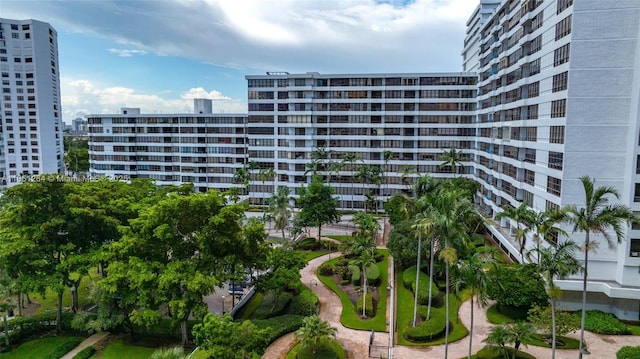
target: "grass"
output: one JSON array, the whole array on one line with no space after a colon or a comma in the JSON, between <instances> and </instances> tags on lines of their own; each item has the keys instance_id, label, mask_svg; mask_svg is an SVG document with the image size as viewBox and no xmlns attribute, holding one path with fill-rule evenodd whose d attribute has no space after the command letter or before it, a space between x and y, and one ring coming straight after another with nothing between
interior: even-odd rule
<instances>
[{"instance_id":1,"label":"grass","mask_svg":"<svg viewBox=\"0 0 640 359\"><path fill-rule=\"evenodd\" d=\"M0 353L0 359L6 359L33 358L44 358L55 353L56 348L75 342L76 346L85 338L75 337L55 336L57 337L50 337L37 339L26 342L9 352L5 353Z\"/></svg>"},{"instance_id":2,"label":"grass","mask_svg":"<svg viewBox=\"0 0 640 359\"><path fill-rule=\"evenodd\" d=\"M121 339L113 342L106 347L105 348L102 353L102 359L120 359L124 358L131 359L148 359L151 355L156 349L152 348L137 346L125 345Z\"/></svg>"},{"instance_id":3,"label":"grass","mask_svg":"<svg viewBox=\"0 0 640 359\"><path fill-rule=\"evenodd\" d=\"M423 346L440 345L444 344L444 336L433 341L421 343L411 342L404 337L405 330L410 327L413 319L414 299L413 292L404 287L401 280L397 280L396 290L397 294L397 305L396 309L398 333L397 340L399 345L414 346ZM461 322L458 316L458 310L461 303L469 298L468 291L461 291L458 299L454 293L449 295L450 302L449 315L451 320L452 326L449 336L449 343L457 341L463 338L468 334L468 330ZM398 273L402 273L400 270Z\"/></svg>"},{"instance_id":4,"label":"grass","mask_svg":"<svg viewBox=\"0 0 640 359\"><path fill-rule=\"evenodd\" d=\"M49 288L47 288L44 296L37 293L30 294L31 300L41 304L41 306L38 312L43 313L47 311L55 311L57 307L57 293ZM83 277L78 288L78 298L80 308L90 303L88 297L90 284L100 275L96 273L96 269L92 269L89 275ZM72 303L71 296L71 292L70 288L65 288L63 295L63 307L70 307Z\"/></svg>"},{"instance_id":5,"label":"grass","mask_svg":"<svg viewBox=\"0 0 640 359\"><path fill-rule=\"evenodd\" d=\"M494 304L487 309L487 318L490 323L495 324L505 324L514 323L517 321L516 320L510 317L499 312L498 313L497 307L498 309L498 304Z\"/></svg>"},{"instance_id":6,"label":"grass","mask_svg":"<svg viewBox=\"0 0 640 359\"><path fill-rule=\"evenodd\" d=\"M639 336L640 336L640 325L633 325L627 324L627 325L630 330L632 335Z\"/></svg>"},{"instance_id":7,"label":"grass","mask_svg":"<svg viewBox=\"0 0 640 359\"><path fill-rule=\"evenodd\" d=\"M381 272L378 290L380 295L376 310L376 314L373 318L364 320L360 319L360 315L356 311L355 306L351 301L348 295L339 289L337 285L331 277L322 276L318 274L319 279L339 296L342 303L343 309L341 315L341 322L344 326L349 328L363 330L386 331L386 318L387 292L386 283L388 283L388 274L387 270L388 264L388 250L378 249L378 253L384 253L384 259L376 264ZM331 263L337 262L337 258L328 261Z\"/></svg>"},{"instance_id":8,"label":"grass","mask_svg":"<svg viewBox=\"0 0 640 359\"><path fill-rule=\"evenodd\" d=\"M254 312L259 308L263 301L264 297L264 293L260 292L256 292L245 305L241 308L241 314L240 318L244 320L250 319Z\"/></svg>"},{"instance_id":9,"label":"grass","mask_svg":"<svg viewBox=\"0 0 640 359\"><path fill-rule=\"evenodd\" d=\"M333 252L329 250L318 250L316 251L298 251L303 255L306 262L308 262L311 260L326 254Z\"/></svg>"},{"instance_id":10,"label":"grass","mask_svg":"<svg viewBox=\"0 0 640 359\"><path fill-rule=\"evenodd\" d=\"M324 345L313 357L314 359L325 358L330 358L345 359L345 354L344 349L340 345L340 344L332 340ZM302 345L298 344L289 351L289 352L285 358L288 359L297 359L298 355L302 350ZM305 358L312 359L306 355L300 359Z\"/></svg>"},{"instance_id":11,"label":"grass","mask_svg":"<svg viewBox=\"0 0 640 359\"><path fill-rule=\"evenodd\" d=\"M571 338L564 336L557 336L557 341L561 341L564 342L564 345L557 344L556 347L558 349L579 349L579 340ZM536 334L533 340L526 343L528 345L530 345L542 347L551 348L551 345L544 341L544 335Z\"/></svg>"}]
</instances>

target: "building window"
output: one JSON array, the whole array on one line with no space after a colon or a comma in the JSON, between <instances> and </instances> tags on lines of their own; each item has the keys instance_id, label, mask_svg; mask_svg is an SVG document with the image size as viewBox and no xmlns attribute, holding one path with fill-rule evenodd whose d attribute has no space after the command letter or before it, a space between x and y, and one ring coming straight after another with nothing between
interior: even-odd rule
<instances>
[{"instance_id":1,"label":"building window","mask_svg":"<svg viewBox=\"0 0 640 359\"><path fill-rule=\"evenodd\" d=\"M538 105L536 104L534 105L529 105L527 108L527 115L528 119L537 119L538 117Z\"/></svg>"},{"instance_id":2,"label":"building window","mask_svg":"<svg viewBox=\"0 0 640 359\"><path fill-rule=\"evenodd\" d=\"M531 41L529 51L528 55L529 54L530 55L540 50L541 48L542 39L542 35L539 35Z\"/></svg>"},{"instance_id":3,"label":"building window","mask_svg":"<svg viewBox=\"0 0 640 359\"><path fill-rule=\"evenodd\" d=\"M556 24L555 39L556 41L571 33L571 25L572 15L569 15Z\"/></svg>"},{"instance_id":4,"label":"building window","mask_svg":"<svg viewBox=\"0 0 640 359\"><path fill-rule=\"evenodd\" d=\"M548 168L562 170L563 166L563 153L550 151L549 153L548 160Z\"/></svg>"},{"instance_id":5,"label":"building window","mask_svg":"<svg viewBox=\"0 0 640 359\"><path fill-rule=\"evenodd\" d=\"M549 142L552 143L563 144L564 142L564 134L565 130L564 126L551 126L550 129L550 135Z\"/></svg>"},{"instance_id":6,"label":"building window","mask_svg":"<svg viewBox=\"0 0 640 359\"><path fill-rule=\"evenodd\" d=\"M640 183L635 183L634 198L634 202L640 202Z\"/></svg>"},{"instance_id":7,"label":"building window","mask_svg":"<svg viewBox=\"0 0 640 359\"><path fill-rule=\"evenodd\" d=\"M632 257L640 257L640 238L631 238L630 241L630 249L629 256Z\"/></svg>"},{"instance_id":8,"label":"building window","mask_svg":"<svg viewBox=\"0 0 640 359\"><path fill-rule=\"evenodd\" d=\"M568 73L569 72L564 72L553 76L553 81L552 92L557 92L562 91L567 89Z\"/></svg>"},{"instance_id":9,"label":"building window","mask_svg":"<svg viewBox=\"0 0 640 359\"><path fill-rule=\"evenodd\" d=\"M539 82L535 82L528 85L528 98L531 98L539 96Z\"/></svg>"},{"instance_id":10,"label":"building window","mask_svg":"<svg viewBox=\"0 0 640 359\"><path fill-rule=\"evenodd\" d=\"M567 44L562 46L554 51L554 66L558 66L569 61L570 51L570 45L569 43Z\"/></svg>"},{"instance_id":11,"label":"building window","mask_svg":"<svg viewBox=\"0 0 640 359\"><path fill-rule=\"evenodd\" d=\"M566 116L566 99L562 99L560 100L556 100L552 101L551 106L551 118L561 118Z\"/></svg>"},{"instance_id":12,"label":"building window","mask_svg":"<svg viewBox=\"0 0 640 359\"><path fill-rule=\"evenodd\" d=\"M573 4L573 0L558 0L557 3L557 14L559 14L563 11L569 7Z\"/></svg>"},{"instance_id":13,"label":"building window","mask_svg":"<svg viewBox=\"0 0 640 359\"><path fill-rule=\"evenodd\" d=\"M529 63L529 75L531 76L540 73L540 60L539 58Z\"/></svg>"},{"instance_id":14,"label":"building window","mask_svg":"<svg viewBox=\"0 0 640 359\"><path fill-rule=\"evenodd\" d=\"M547 181L547 192L553 195L560 197L561 191L561 179L556 178L551 176L548 176Z\"/></svg>"}]
</instances>

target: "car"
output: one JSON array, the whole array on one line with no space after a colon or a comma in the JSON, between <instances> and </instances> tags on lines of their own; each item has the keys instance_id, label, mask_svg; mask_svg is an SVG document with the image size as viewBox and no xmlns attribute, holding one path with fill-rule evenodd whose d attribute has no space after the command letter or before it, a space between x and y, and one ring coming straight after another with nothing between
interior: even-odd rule
<instances>
[{"instance_id":1,"label":"car","mask_svg":"<svg viewBox=\"0 0 640 359\"><path fill-rule=\"evenodd\" d=\"M228 293L232 295L242 295L244 294L244 290L241 284L233 284L235 285L230 285L228 289Z\"/></svg>"}]
</instances>

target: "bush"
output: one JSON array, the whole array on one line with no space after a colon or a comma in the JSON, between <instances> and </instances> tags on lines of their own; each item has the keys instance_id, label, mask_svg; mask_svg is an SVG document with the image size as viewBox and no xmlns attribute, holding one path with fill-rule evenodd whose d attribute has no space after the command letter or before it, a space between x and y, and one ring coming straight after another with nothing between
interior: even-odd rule
<instances>
[{"instance_id":1,"label":"bush","mask_svg":"<svg viewBox=\"0 0 640 359\"><path fill-rule=\"evenodd\" d=\"M605 313L601 311L594 310L592 311L587 311L585 321L585 329L598 334L615 335L631 334L630 329L623 323L618 320L613 314Z\"/></svg>"},{"instance_id":2,"label":"bush","mask_svg":"<svg viewBox=\"0 0 640 359\"><path fill-rule=\"evenodd\" d=\"M422 272L420 272L419 282L418 303L424 305L428 304L429 294L429 276ZM405 270L402 275L403 281L404 286L415 294L415 282L416 266L412 266ZM439 296L439 290L435 282L432 282L432 294L431 298L434 299Z\"/></svg>"},{"instance_id":3,"label":"bush","mask_svg":"<svg viewBox=\"0 0 640 359\"><path fill-rule=\"evenodd\" d=\"M623 347L617 351L616 355L616 359L635 359L640 358L640 346L630 347L632 346L625 346Z\"/></svg>"},{"instance_id":4,"label":"bush","mask_svg":"<svg viewBox=\"0 0 640 359\"><path fill-rule=\"evenodd\" d=\"M282 292L277 297L272 293L268 293L264 296L262 304L254 312L252 317L256 319L266 319L274 317L283 315L287 307L293 296L287 292Z\"/></svg>"},{"instance_id":5,"label":"bush","mask_svg":"<svg viewBox=\"0 0 640 359\"><path fill-rule=\"evenodd\" d=\"M79 345L83 340L82 338L75 338L72 340L66 341L58 346L48 355L43 357L43 359L58 359L60 358Z\"/></svg>"},{"instance_id":6,"label":"bush","mask_svg":"<svg viewBox=\"0 0 640 359\"><path fill-rule=\"evenodd\" d=\"M359 285L361 277L360 268L356 266L350 266L351 274L351 281L353 285Z\"/></svg>"},{"instance_id":7,"label":"bush","mask_svg":"<svg viewBox=\"0 0 640 359\"><path fill-rule=\"evenodd\" d=\"M303 289L299 294L292 299L289 309L290 314L308 315L312 309L315 313L318 303L318 299L316 295L311 290L307 289Z\"/></svg>"},{"instance_id":8,"label":"bush","mask_svg":"<svg viewBox=\"0 0 640 359\"><path fill-rule=\"evenodd\" d=\"M498 312L510 318L514 319L514 321L520 320L525 321L528 319L528 315L529 307L517 307L508 305L504 305L498 304L496 308Z\"/></svg>"},{"instance_id":9,"label":"bush","mask_svg":"<svg viewBox=\"0 0 640 359\"><path fill-rule=\"evenodd\" d=\"M33 335L47 331L55 327L56 323L56 314L54 310L50 312L37 314L27 317L17 317L8 322L9 337L11 344L17 344ZM72 323L74 315L73 313L62 313L61 325L63 330L67 330L72 329L71 323ZM4 330L4 326L2 326L2 330Z\"/></svg>"},{"instance_id":10,"label":"bush","mask_svg":"<svg viewBox=\"0 0 640 359\"><path fill-rule=\"evenodd\" d=\"M73 358L74 359L88 359L92 357L96 352L95 348L93 346L89 346L76 354Z\"/></svg>"},{"instance_id":11,"label":"bush","mask_svg":"<svg viewBox=\"0 0 640 359\"><path fill-rule=\"evenodd\" d=\"M297 250L298 249L305 250L316 250L320 248L320 244L315 238L309 237L308 237L301 239L296 245Z\"/></svg>"},{"instance_id":12,"label":"bush","mask_svg":"<svg viewBox=\"0 0 640 359\"><path fill-rule=\"evenodd\" d=\"M374 314L374 310L373 297L372 293L368 292L366 296L366 301L365 312L366 316L373 316ZM358 300L356 307L356 312L359 314L363 313L362 312L362 307L364 298L364 294L361 294Z\"/></svg>"},{"instance_id":13,"label":"bush","mask_svg":"<svg viewBox=\"0 0 640 359\"><path fill-rule=\"evenodd\" d=\"M376 286L379 284L380 280L380 271L377 265L373 263L373 265L368 266L366 276L367 274L367 283L372 286Z\"/></svg>"},{"instance_id":14,"label":"bush","mask_svg":"<svg viewBox=\"0 0 640 359\"><path fill-rule=\"evenodd\" d=\"M318 269L319 274L323 276L330 276L334 274L336 269L334 265L327 262L321 264Z\"/></svg>"},{"instance_id":15,"label":"bush","mask_svg":"<svg viewBox=\"0 0 640 359\"><path fill-rule=\"evenodd\" d=\"M432 307L431 317L428 321L424 321L415 327L408 328L405 333L408 340L416 342L425 342L430 341L442 335L445 331L446 321L445 312L442 310L434 310Z\"/></svg>"},{"instance_id":16,"label":"bush","mask_svg":"<svg viewBox=\"0 0 640 359\"><path fill-rule=\"evenodd\" d=\"M476 355L476 359L501 359L506 357L502 352L503 349L508 354L507 358L513 358L513 353L515 349L511 347L500 348L496 347L487 346L478 351ZM514 358L519 359L536 359L532 355L518 350Z\"/></svg>"},{"instance_id":17,"label":"bush","mask_svg":"<svg viewBox=\"0 0 640 359\"><path fill-rule=\"evenodd\" d=\"M282 316L274 317L269 319L251 320L251 322L261 329L270 328L266 342L270 344L280 337L288 333L293 332L300 328L303 324L303 320L306 316L298 315L284 315ZM266 347L262 350L266 349Z\"/></svg>"}]
</instances>

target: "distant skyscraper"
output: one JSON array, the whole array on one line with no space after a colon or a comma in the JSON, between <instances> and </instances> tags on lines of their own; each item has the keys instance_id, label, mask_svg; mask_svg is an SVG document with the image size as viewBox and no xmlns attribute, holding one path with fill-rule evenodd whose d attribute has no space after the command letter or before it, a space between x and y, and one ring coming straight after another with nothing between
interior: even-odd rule
<instances>
[{"instance_id":1,"label":"distant skyscraper","mask_svg":"<svg viewBox=\"0 0 640 359\"><path fill-rule=\"evenodd\" d=\"M0 134L0 176L3 180L0 186L12 186L19 183L24 175L34 175L50 173L59 173L63 168L62 122L61 113L57 37L56 31L47 23L34 20L13 20L0 18L0 69L2 80L2 94L0 116L2 130Z\"/></svg>"}]
</instances>

